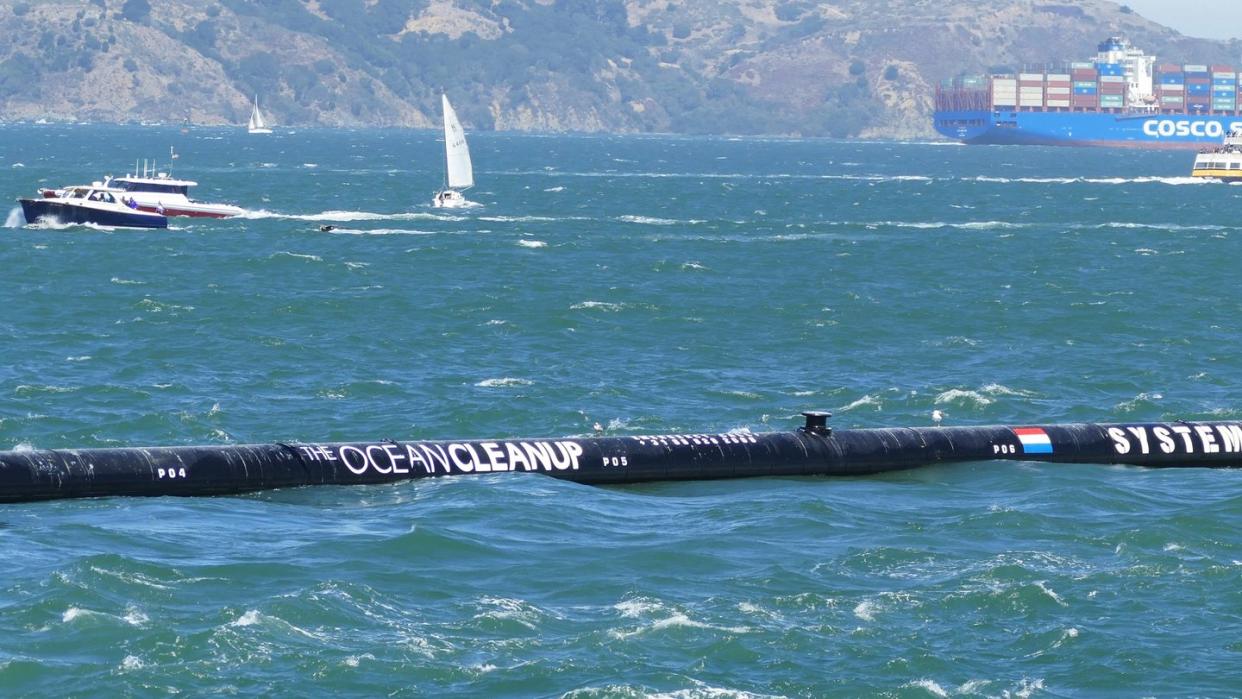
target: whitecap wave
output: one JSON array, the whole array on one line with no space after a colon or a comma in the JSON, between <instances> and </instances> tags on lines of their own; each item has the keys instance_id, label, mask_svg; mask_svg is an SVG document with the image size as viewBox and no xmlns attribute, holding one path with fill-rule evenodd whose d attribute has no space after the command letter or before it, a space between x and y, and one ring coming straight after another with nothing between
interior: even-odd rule
<instances>
[{"instance_id":1,"label":"whitecap wave","mask_svg":"<svg viewBox=\"0 0 1242 699\"><path fill-rule=\"evenodd\" d=\"M1038 581L1034 584L1041 592L1051 599L1057 604L1063 607L1068 607L1069 605L1065 602L1063 598L1050 588L1045 581Z\"/></svg>"},{"instance_id":2,"label":"whitecap wave","mask_svg":"<svg viewBox=\"0 0 1242 699\"><path fill-rule=\"evenodd\" d=\"M476 387L489 388L499 388L519 386L529 386L534 384L531 380L511 377L503 377L483 380L475 384Z\"/></svg>"},{"instance_id":3,"label":"whitecap wave","mask_svg":"<svg viewBox=\"0 0 1242 699\"><path fill-rule=\"evenodd\" d=\"M137 608L129 607L121 618L128 624L136 627L146 625L149 621L149 616Z\"/></svg>"},{"instance_id":4,"label":"whitecap wave","mask_svg":"<svg viewBox=\"0 0 1242 699\"><path fill-rule=\"evenodd\" d=\"M1112 185L1135 184L1162 184L1175 186L1207 184L1211 182L1205 179L1185 176L1169 177L1155 176L1096 178L1080 177L1017 177L1013 178L990 176L979 176L972 178L963 178L964 181L972 181L986 183L1008 184L1012 183L1027 184L1095 184Z\"/></svg>"},{"instance_id":5,"label":"whitecap wave","mask_svg":"<svg viewBox=\"0 0 1242 699\"><path fill-rule=\"evenodd\" d=\"M1009 222L992 220L988 221L970 221L960 222L938 221L904 221L882 220L880 221L844 222L828 225L855 226L865 227L870 229L885 228L901 228L930 230L941 229L982 230L1007 230L1031 228L1039 224Z\"/></svg>"},{"instance_id":6,"label":"whitecap wave","mask_svg":"<svg viewBox=\"0 0 1242 699\"><path fill-rule=\"evenodd\" d=\"M867 622L871 622L875 620L875 614L878 610L876 603L872 600L867 599L860 602L854 607L853 612L856 617L861 620Z\"/></svg>"},{"instance_id":7,"label":"whitecap wave","mask_svg":"<svg viewBox=\"0 0 1242 699\"><path fill-rule=\"evenodd\" d=\"M627 630L613 629L608 632L614 638L623 639L673 628L690 628L712 630L735 634L743 634L751 632L751 628L740 626L725 626L715 625L693 619L683 612L675 611L665 618L656 620L634 629Z\"/></svg>"},{"instance_id":8,"label":"whitecap wave","mask_svg":"<svg viewBox=\"0 0 1242 699\"><path fill-rule=\"evenodd\" d=\"M1033 395L1031 392L1021 390L1013 389L1004 385L996 383L990 383L981 388L982 392L990 396L1008 396L1029 397Z\"/></svg>"},{"instance_id":9,"label":"whitecap wave","mask_svg":"<svg viewBox=\"0 0 1242 699\"><path fill-rule=\"evenodd\" d=\"M1141 392L1132 399L1118 404L1114 408L1116 411L1126 413L1133 412L1142 407L1163 399L1163 395L1157 392Z\"/></svg>"},{"instance_id":10,"label":"whitecap wave","mask_svg":"<svg viewBox=\"0 0 1242 699\"><path fill-rule=\"evenodd\" d=\"M364 653L360 655L353 655L349 656L342 661L345 666L352 668L357 668L363 659L370 660L374 660L375 656L370 653Z\"/></svg>"},{"instance_id":11,"label":"whitecap wave","mask_svg":"<svg viewBox=\"0 0 1242 699\"><path fill-rule=\"evenodd\" d=\"M623 600L612 606L617 611L624 617L631 618L635 618L654 613L664 609L664 605L658 601L650 598L640 597Z\"/></svg>"},{"instance_id":12,"label":"whitecap wave","mask_svg":"<svg viewBox=\"0 0 1242 699\"><path fill-rule=\"evenodd\" d=\"M463 221L465 217L422 212L381 213L375 212L333 210L310 214L293 214L277 212L261 209L244 211L238 218L253 219L281 219L311 221L369 221L392 220L425 220L448 221Z\"/></svg>"},{"instance_id":13,"label":"whitecap wave","mask_svg":"<svg viewBox=\"0 0 1242 699\"><path fill-rule=\"evenodd\" d=\"M967 230L1017 229L1028 228L1032 224L1023 224L1001 221L979 221L977 222L971 222L953 223L945 224L949 227Z\"/></svg>"},{"instance_id":14,"label":"whitecap wave","mask_svg":"<svg viewBox=\"0 0 1242 699\"><path fill-rule=\"evenodd\" d=\"M41 393L59 394L64 393L70 393L78 391L78 387L50 385L37 385L21 384L14 388L14 394L21 396L33 395Z\"/></svg>"},{"instance_id":15,"label":"whitecap wave","mask_svg":"<svg viewBox=\"0 0 1242 699\"><path fill-rule=\"evenodd\" d=\"M418 236L435 235L437 231L432 231L416 229L395 229L391 228L361 229L335 227L332 231L323 231L335 235L375 236L384 235L407 235Z\"/></svg>"},{"instance_id":16,"label":"whitecap wave","mask_svg":"<svg viewBox=\"0 0 1242 699\"><path fill-rule=\"evenodd\" d=\"M323 258L317 255L300 253L296 253L289 251L279 251L271 255L268 259L273 259L279 257L288 257L315 262L323 262Z\"/></svg>"},{"instance_id":17,"label":"whitecap wave","mask_svg":"<svg viewBox=\"0 0 1242 699\"><path fill-rule=\"evenodd\" d=\"M1227 226L1213 224L1195 225L1130 222L1115 221L1097 224L1082 224L1070 226L1071 229L1132 229L1174 231L1219 231L1228 230Z\"/></svg>"},{"instance_id":18,"label":"whitecap wave","mask_svg":"<svg viewBox=\"0 0 1242 699\"><path fill-rule=\"evenodd\" d=\"M649 225L670 226L679 224L680 222L676 220L654 217L634 215L622 215L616 219L621 222L645 225Z\"/></svg>"},{"instance_id":19,"label":"whitecap wave","mask_svg":"<svg viewBox=\"0 0 1242 699\"><path fill-rule=\"evenodd\" d=\"M950 693L933 680L923 678L910 682L904 685L905 688L910 688L921 689L936 697L947 698Z\"/></svg>"},{"instance_id":20,"label":"whitecap wave","mask_svg":"<svg viewBox=\"0 0 1242 699\"><path fill-rule=\"evenodd\" d=\"M543 248L547 246L547 243L543 241L527 239L520 239L517 243L518 246L534 249Z\"/></svg>"},{"instance_id":21,"label":"whitecap wave","mask_svg":"<svg viewBox=\"0 0 1242 699\"><path fill-rule=\"evenodd\" d=\"M874 407L878 409L882 407L882 401L879 397L868 394L845 405L838 408L838 412L846 412L863 407Z\"/></svg>"},{"instance_id":22,"label":"whitecap wave","mask_svg":"<svg viewBox=\"0 0 1242 699\"><path fill-rule=\"evenodd\" d=\"M261 621L262 615L258 610L248 610L237 619L227 624L232 627L247 627L257 624Z\"/></svg>"},{"instance_id":23,"label":"whitecap wave","mask_svg":"<svg viewBox=\"0 0 1242 699\"><path fill-rule=\"evenodd\" d=\"M558 218L542 216L535 216L481 216L476 220L488 222L556 222L562 220Z\"/></svg>"},{"instance_id":24,"label":"whitecap wave","mask_svg":"<svg viewBox=\"0 0 1242 699\"><path fill-rule=\"evenodd\" d=\"M937 405L951 404L966 407L982 408L995 402L995 400L979 392L971 390L951 389L937 395L933 402Z\"/></svg>"},{"instance_id":25,"label":"whitecap wave","mask_svg":"<svg viewBox=\"0 0 1242 699\"><path fill-rule=\"evenodd\" d=\"M545 616L545 612L529 602L520 599L493 597L484 597L479 600L480 604L485 605L488 609L475 615L475 619L482 618L511 621L533 630L538 627L538 621Z\"/></svg>"},{"instance_id":26,"label":"whitecap wave","mask_svg":"<svg viewBox=\"0 0 1242 699\"><path fill-rule=\"evenodd\" d=\"M570 306L571 310L577 310L598 309L611 312L619 311L625 309L626 304L596 301L585 301Z\"/></svg>"}]
</instances>

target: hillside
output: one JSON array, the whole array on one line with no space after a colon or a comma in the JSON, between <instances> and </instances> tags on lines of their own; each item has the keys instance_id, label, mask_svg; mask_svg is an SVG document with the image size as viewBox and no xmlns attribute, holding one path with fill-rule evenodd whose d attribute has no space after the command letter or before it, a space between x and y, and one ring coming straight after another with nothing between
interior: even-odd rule
<instances>
[{"instance_id":1,"label":"hillside","mask_svg":"<svg viewBox=\"0 0 1242 699\"><path fill-rule=\"evenodd\" d=\"M260 95L270 120L282 125L359 125L432 127L438 122L438 92L448 91L469 129L774 134L904 138L929 136L931 94L937 81L967 71L1087 58L1104 36L1121 33L1162 60L1231 64L1242 51L1240 44L1187 38L1108 1L995 0L983 14L978 3L965 0L682 0L158 0L0 0L0 29L10 40L0 47L0 119L244 123L253 94Z\"/></svg>"}]
</instances>

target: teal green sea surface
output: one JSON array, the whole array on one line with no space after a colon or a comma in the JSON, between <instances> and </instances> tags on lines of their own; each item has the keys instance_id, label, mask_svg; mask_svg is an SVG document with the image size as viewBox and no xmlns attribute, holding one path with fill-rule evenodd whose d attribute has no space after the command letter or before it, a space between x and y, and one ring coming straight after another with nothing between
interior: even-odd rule
<instances>
[{"instance_id":1,"label":"teal green sea surface","mask_svg":"<svg viewBox=\"0 0 1242 699\"><path fill-rule=\"evenodd\" d=\"M24 225L17 209L0 232L0 449L304 441L588 435L597 422L608 435L791 429L804 409L831 409L836 427L926 425L937 408L948 425L1242 418L1241 188L1190 181L1191 153L801 141L470 134L478 182L464 211L429 208L443 175L443 147L433 132L295 130L258 138L233 130L82 126L0 127L0 193L8 199L128 171L177 147L174 174L199 181L197 197L245 206L248 216L222 221L175 219L167 232ZM765 479L598 488L515 473L370 487L319 487L215 498L112 498L0 506L0 695L247 696L818 697L1237 696L1242 673L1242 472L993 462L930 468L876 477Z\"/></svg>"}]
</instances>

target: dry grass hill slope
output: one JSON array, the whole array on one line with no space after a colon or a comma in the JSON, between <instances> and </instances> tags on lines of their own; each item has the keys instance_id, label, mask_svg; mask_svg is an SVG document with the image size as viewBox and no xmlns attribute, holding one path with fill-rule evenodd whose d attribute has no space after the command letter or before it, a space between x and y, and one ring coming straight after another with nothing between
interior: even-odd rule
<instances>
[{"instance_id":1,"label":"dry grass hill slope","mask_svg":"<svg viewBox=\"0 0 1242 699\"><path fill-rule=\"evenodd\" d=\"M917 139L931 135L930 104L936 81L962 73L1089 58L1102 38L1119 33L1167 62L1237 63L1242 44L1187 38L1108 0L997 0L987 3L962 0L486 0L0 0L0 30L10 40L0 46L0 120L146 121L242 124L257 93L275 124L432 127L438 118L438 94L447 90L469 129L770 134Z\"/></svg>"}]
</instances>

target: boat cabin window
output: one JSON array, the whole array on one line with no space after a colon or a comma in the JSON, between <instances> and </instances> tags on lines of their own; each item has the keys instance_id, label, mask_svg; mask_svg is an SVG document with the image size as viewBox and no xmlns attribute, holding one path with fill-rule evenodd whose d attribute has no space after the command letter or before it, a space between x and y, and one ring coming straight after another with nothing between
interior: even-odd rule
<instances>
[{"instance_id":1,"label":"boat cabin window","mask_svg":"<svg viewBox=\"0 0 1242 699\"><path fill-rule=\"evenodd\" d=\"M91 191L87 199L91 201L95 201L111 203L115 203L115 198L111 193L104 191ZM75 197L80 197L81 193L75 193Z\"/></svg>"},{"instance_id":2,"label":"boat cabin window","mask_svg":"<svg viewBox=\"0 0 1242 699\"><path fill-rule=\"evenodd\" d=\"M188 186L153 183L141 183L129 181L122 181L123 187L126 191L177 194L186 195L188 190Z\"/></svg>"},{"instance_id":3,"label":"boat cabin window","mask_svg":"<svg viewBox=\"0 0 1242 699\"><path fill-rule=\"evenodd\" d=\"M1229 170L1237 170L1242 169L1242 162L1235 162L1237 161L1229 163Z\"/></svg>"}]
</instances>

